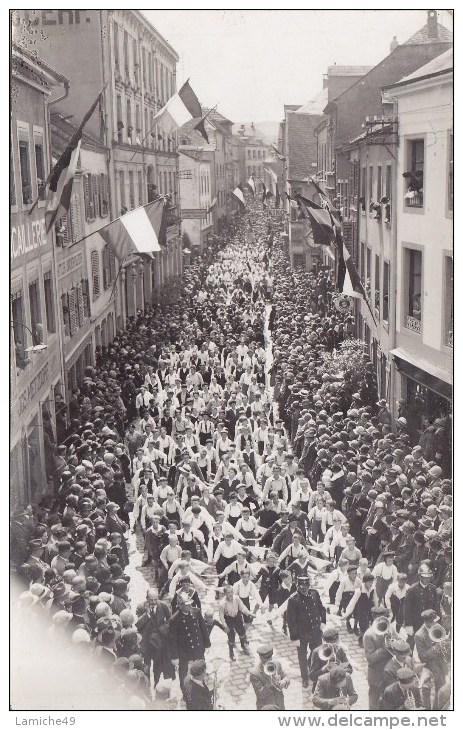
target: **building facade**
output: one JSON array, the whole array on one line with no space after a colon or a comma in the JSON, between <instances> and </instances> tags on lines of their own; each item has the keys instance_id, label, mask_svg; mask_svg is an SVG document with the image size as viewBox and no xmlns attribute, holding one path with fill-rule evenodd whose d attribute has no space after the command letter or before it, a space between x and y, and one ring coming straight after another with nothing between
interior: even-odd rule
<instances>
[{"instance_id":1,"label":"building facade","mask_svg":"<svg viewBox=\"0 0 463 730\"><path fill-rule=\"evenodd\" d=\"M195 130L193 121L184 126L179 141L180 192L182 201L182 226L184 234L184 242L195 254L204 250L215 230L214 225L215 219L214 210L216 206L211 207L211 203L217 194L214 189L215 181L215 140L211 134L210 124L207 128L209 143Z\"/></svg>"},{"instance_id":2,"label":"building facade","mask_svg":"<svg viewBox=\"0 0 463 730\"><path fill-rule=\"evenodd\" d=\"M59 320L60 316L55 285L56 267L53 229L47 233L45 217L46 200L44 183L50 168L51 152L49 143L48 106L52 95L64 94L70 82L35 55L13 44L12 62L10 201L11 224L10 255L10 330L11 334L10 389L10 453L11 505L15 506L36 500L47 491L47 485L53 473L52 447L57 437L57 411L59 421L64 389Z\"/></svg>"},{"instance_id":3,"label":"building facade","mask_svg":"<svg viewBox=\"0 0 463 730\"><path fill-rule=\"evenodd\" d=\"M133 10L36 10L13 12L14 34L24 44L30 42L30 26L40 31L34 37L34 46L50 64L59 66L71 81L70 93L56 105L54 110L78 124L97 95L105 88L99 109L89 121L85 129L104 145L108 161L110 219L114 219L134 208L154 200L159 194L169 196L169 223L162 251L149 262L142 262L135 256L124 262L116 292L116 330L124 328L128 318L136 315L169 278L181 272L181 236L178 178L178 155L176 149L176 134L167 134L161 125L154 125L154 116L176 91L176 52L139 11Z\"/></svg>"},{"instance_id":4,"label":"building facade","mask_svg":"<svg viewBox=\"0 0 463 730\"><path fill-rule=\"evenodd\" d=\"M444 53L386 90L395 99L399 128L399 149L397 169L397 270L396 295L397 301L393 376L395 399L406 403L411 429L417 431L434 419L447 417L451 413L453 335L453 64L452 49ZM452 441L448 433L448 445Z\"/></svg>"}]
</instances>

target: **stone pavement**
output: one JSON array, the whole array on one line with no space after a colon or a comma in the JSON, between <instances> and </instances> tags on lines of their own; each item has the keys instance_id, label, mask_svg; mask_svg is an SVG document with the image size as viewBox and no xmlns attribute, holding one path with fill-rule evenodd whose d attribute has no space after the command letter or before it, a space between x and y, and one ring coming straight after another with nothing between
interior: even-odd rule
<instances>
[{"instance_id":1,"label":"stone pavement","mask_svg":"<svg viewBox=\"0 0 463 730\"><path fill-rule=\"evenodd\" d=\"M283 635L281 619L277 619L272 627L267 624L268 614L259 612L248 631L251 656L244 655L237 639L236 662L231 662L228 656L227 635L215 626L211 635L211 646L206 657L209 669L218 668L219 689L218 702L227 710L256 710L255 695L249 680L249 672L258 658L256 647L262 643L270 643L274 648L274 656L280 660L288 676L291 680L289 687L284 691L286 709L295 711L314 709L311 700L311 690L302 688L296 648L287 636ZM354 668L353 683L359 698L353 709L368 710L368 688L366 676L367 668L363 650L358 644L358 638L354 635L348 634L344 624L336 617L330 617L327 625L336 625L340 630L340 639ZM143 539L140 532L135 535L130 534L130 563L126 570L131 579L129 586L129 592L133 609L146 598L146 589L154 585L154 572L151 566L142 567L143 551ZM212 567L202 578L208 586L208 590L200 596L203 609L210 608L215 610L215 618L219 618L214 588L217 584L215 571ZM266 356L267 389L273 397L268 375L273 359L271 334L268 328L268 324L271 306L267 304L264 329ZM174 680L172 694L181 697L178 681ZM320 577L318 588L323 592L323 578ZM180 699L178 709L184 709L184 704Z\"/></svg>"},{"instance_id":2,"label":"stone pavement","mask_svg":"<svg viewBox=\"0 0 463 730\"><path fill-rule=\"evenodd\" d=\"M274 656L280 660L291 682L285 693L286 709L296 711L313 709L310 690L302 689L296 650L289 638L282 633L280 619L276 620L273 628L267 624L268 613L259 613L248 632L251 655L245 656L237 641L236 662L229 661L226 634L216 627L212 630L211 641L212 645L206 656L208 664L218 667L219 689L219 702L227 710L255 710L255 696L249 681L249 672L258 658L256 648L261 642L270 643L274 648ZM143 539L140 533L130 536L130 563L126 570L131 579L129 586L129 593L133 610L145 599L147 589L154 584L154 572L151 566L142 567L143 549ZM359 645L356 636L348 634L343 623L340 627L340 640L345 648L354 668L353 683L359 698L354 710L368 710L368 687L366 677L367 668L363 650ZM217 581L212 568L210 575L203 576L204 581L209 587L206 593L200 595L203 608L215 608L215 618L218 618L217 602L213 591ZM180 695L178 681L173 681L172 694ZM339 620L328 617L328 623L338 626ZM178 709L185 709L182 702ZM319 587L323 587L323 577Z\"/></svg>"}]
</instances>

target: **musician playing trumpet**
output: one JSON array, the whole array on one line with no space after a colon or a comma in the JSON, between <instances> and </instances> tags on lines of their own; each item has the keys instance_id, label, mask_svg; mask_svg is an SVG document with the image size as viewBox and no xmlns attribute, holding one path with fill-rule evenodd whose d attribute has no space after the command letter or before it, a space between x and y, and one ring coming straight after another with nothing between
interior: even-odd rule
<instances>
[{"instance_id":1,"label":"musician playing trumpet","mask_svg":"<svg viewBox=\"0 0 463 730\"><path fill-rule=\"evenodd\" d=\"M397 670L397 680L391 684L386 688L380 701L380 709L388 711L410 711L422 709L420 693L418 686L418 678L414 671L408 667L403 667Z\"/></svg>"},{"instance_id":2,"label":"musician playing trumpet","mask_svg":"<svg viewBox=\"0 0 463 730\"><path fill-rule=\"evenodd\" d=\"M337 665L345 669L347 673L352 674L352 668L344 648L339 642L339 633L336 628L330 627L323 632L323 643L312 652L310 660L309 675L309 679L313 682L312 691L314 691L317 682L320 676L326 673L332 666Z\"/></svg>"},{"instance_id":3,"label":"musician playing trumpet","mask_svg":"<svg viewBox=\"0 0 463 730\"><path fill-rule=\"evenodd\" d=\"M438 692L445 683L450 669L450 641L445 630L437 621L438 617L436 612L432 609L427 609L421 613L423 624L415 635L415 645L419 660L425 665L421 678L423 707L428 710L437 709ZM435 692L434 705L431 708L431 692L433 684Z\"/></svg>"},{"instance_id":4,"label":"musician playing trumpet","mask_svg":"<svg viewBox=\"0 0 463 730\"><path fill-rule=\"evenodd\" d=\"M283 690L289 685L289 681L286 676L279 661L273 659L273 647L269 644L262 644L257 649L259 659L250 673L250 680L256 695L256 709L261 710L264 706L271 705L275 706L279 710L285 710Z\"/></svg>"},{"instance_id":5,"label":"musician playing trumpet","mask_svg":"<svg viewBox=\"0 0 463 730\"><path fill-rule=\"evenodd\" d=\"M348 709L357 702L358 696L354 689L351 676L340 666L334 665L329 671L319 677L313 697L313 703L316 708L323 710L331 710L342 705L346 709Z\"/></svg>"}]
</instances>

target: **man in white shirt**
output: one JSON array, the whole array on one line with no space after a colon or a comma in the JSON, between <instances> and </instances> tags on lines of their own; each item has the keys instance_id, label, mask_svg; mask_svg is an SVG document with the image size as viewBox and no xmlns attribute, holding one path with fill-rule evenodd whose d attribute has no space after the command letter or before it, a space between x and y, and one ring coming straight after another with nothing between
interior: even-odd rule
<instances>
[{"instance_id":1,"label":"man in white shirt","mask_svg":"<svg viewBox=\"0 0 463 730\"><path fill-rule=\"evenodd\" d=\"M178 569L174 576L172 577L169 588L169 596L172 600L175 595L179 581L187 577L189 578L193 586L198 590L207 590L206 586L195 574L192 570L187 561L180 561L178 564Z\"/></svg>"}]
</instances>

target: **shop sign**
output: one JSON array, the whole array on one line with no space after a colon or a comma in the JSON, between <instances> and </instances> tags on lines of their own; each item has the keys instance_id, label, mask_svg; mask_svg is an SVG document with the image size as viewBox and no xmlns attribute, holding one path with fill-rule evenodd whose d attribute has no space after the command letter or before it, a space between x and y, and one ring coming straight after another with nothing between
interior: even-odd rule
<instances>
[{"instance_id":1,"label":"shop sign","mask_svg":"<svg viewBox=\"0 0 463 730\"><path fill-rule=\"evenodd\" d=\"M58 279L60 279L82 267L83 263L83 255L82 251L79 251L61 261L57 265L57 275Z\"/></svg>"},{"instance_id":2,"label":"shop sign","mask_svg":"<svg viewBox=\"0 0 463 730\"><path fill-rule=\"evenodd\" d=\"M13 260L31 251L47 245L47 236L46 232L45 217L37 220L29 220L17 226L11 227L11 259Z\"/></svg>"}]
</instances>

